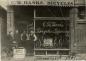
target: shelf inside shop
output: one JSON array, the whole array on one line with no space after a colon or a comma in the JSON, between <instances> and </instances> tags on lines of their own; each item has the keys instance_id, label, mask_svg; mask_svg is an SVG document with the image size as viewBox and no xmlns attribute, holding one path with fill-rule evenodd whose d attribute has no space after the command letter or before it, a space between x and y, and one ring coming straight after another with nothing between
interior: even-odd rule
<instances>
[{"instance_id":1,"label":"shelf inside shop","mask_svg":"<svg viewBox=\"0 0 86 61\"><path fill-rule=\"evenodd\" d=\"M70 17L36 17L33 19L38 20L70 20Z\"/></svg>"},{"instance_id":2,"label":"shelf inside shop","mask_svg":"<svg viewBox=\"0 0 86 61\"><path fill-rule=\"evenodd\" d=\"M52 50L50 51L57 50L71 50L69 49L64 49L66 48L60 49L39 49L41 48L37 49L36 48L33 50Z\"/></svg>"},{"instance_id":3,"label":"shelf inside shop","mask_svg":"<svg viewBox=\"0 0 86 61\"><path fill-rule=\"evenodd\" d=\"M42 31L44 32L40 31L38 32L34 32L37 33L70 33L70 31L63 31L51 32L45 31L47 32Z\"/></svg>"}]
</instances>

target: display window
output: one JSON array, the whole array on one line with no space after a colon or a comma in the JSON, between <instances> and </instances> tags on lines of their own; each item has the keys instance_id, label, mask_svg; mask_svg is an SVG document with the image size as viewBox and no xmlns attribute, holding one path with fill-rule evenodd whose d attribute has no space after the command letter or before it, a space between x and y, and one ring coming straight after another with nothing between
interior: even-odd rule
<instances>
[{"instance_id":1,"label":"display window","mask_svg":"<svg viewBox=\"0 0 86 61\"><path fill-rule=\"evenodd\" d=\"M36 40L40 43L36 45L38 45L40 46L34 46L37 48L69 48L70 32L70 26L69 28L70 24L70 21L66 20L67 21L61 20L36 20L35 25L36 25L35 28L36 26L35 30L36 28L35 32L38 38L38 40ZM41 45L39 45L39 44L40 44Z\"/></svg>"}]
</instances>

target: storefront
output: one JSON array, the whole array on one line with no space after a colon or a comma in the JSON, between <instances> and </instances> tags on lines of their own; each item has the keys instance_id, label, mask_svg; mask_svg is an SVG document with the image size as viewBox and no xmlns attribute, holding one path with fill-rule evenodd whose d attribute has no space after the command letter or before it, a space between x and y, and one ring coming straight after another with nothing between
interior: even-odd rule
<instances>
[{"instance_id":1,"label":"storefront","mask_svg":"<svg viewBox=\"0 0 86 61\"><path fill-rule=\"evenodd\" d=\"M22 31L26 31L27 34L30 34L30 30L31 31L33 30L37 38L37 40L35 41L27 39L29 40L25 42L22 44L26 44L22 47L25 47L28 52L29 55L35 55L33 56L40 55L38 56L43 55L45 56L50 55L68 55L72 50L72 52L76 51L76 47L74 47L76 40L75 31L76 33L76 20L78 20L79 16L78 17L79 9L78 11L79 7L73 5L76 5L74 4L74 0L58 1L60 0L52 1L48 1L46 0L45 2L41 0L40 1L36 0L38 1L35 1L31 0L33 1L27 0L29 1L25 0L27 1L11 1L8 6L8 18L7 22L9 23L7 26L7 32L11 31L13 32L13 36L15 35L15 31L18 30L20 35L24 32ZM82 5L81 8L83 7Z\"/></svg>"}]
</instances>

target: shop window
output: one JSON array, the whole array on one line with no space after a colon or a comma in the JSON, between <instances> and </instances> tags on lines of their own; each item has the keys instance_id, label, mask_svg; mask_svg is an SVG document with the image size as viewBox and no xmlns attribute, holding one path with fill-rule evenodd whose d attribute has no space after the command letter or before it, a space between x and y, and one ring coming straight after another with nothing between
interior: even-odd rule
<instances>
[{"instance_id":1,"label":"shop window","mask_svg":"<svg viewBox=\"0 0 86 61\"><path fill-rule=\"evenodd\" d=\"M39 17L69 17L69 9L71 8L66 7L68 8L58 7L37 7L36 10L36 16Z\"/></svg>"},{"instance_id":2,"label":"shop window","mask_svg":"<svg viewBox=\"0 0 86 61\"><path fill-rule=\"evenodd\" d=\"M35 25L35 33L38 39L35 44L34 47L35 45L35 53L37 56L38 51L40 55L46 55L46 54L49 55L57 55L57 54L61 55L65 55L69 54L70 44L70 21L66 20L65 21L63 20L56 20L58 21L54 20L36 20ZM45 54L44 54L40 54L40 51L44 51L41 53L45 52Z\"/></svg>"},{"instance_id":3,"label":"shop window","mask_svg":"<svg viewBox=\"0 0 86 61\"><path fill-rule=\"evenodd\" d=\"M36 23L35 27L37 27L35 29L37 30L35 31L38 38L37 43L36 41L37 45L36 43L35 48L51 48L49 49L55 48L53 49L58 48L67 48L68 50L69 46L69 39L70 35L69 37L70 33L70 28L69 30L70 26L69 28L70 22L68 21L62 21L64 20L61 21L57 20L59 21L52 20L50 21L46 20L40 21L42 20L37 20Z\"/></svg>"}]
</instances>

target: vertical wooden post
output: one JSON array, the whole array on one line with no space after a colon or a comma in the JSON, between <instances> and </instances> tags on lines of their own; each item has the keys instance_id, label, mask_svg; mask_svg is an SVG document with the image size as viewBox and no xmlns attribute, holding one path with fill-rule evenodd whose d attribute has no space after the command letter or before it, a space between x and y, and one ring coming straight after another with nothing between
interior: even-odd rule
<instances>
[{"instance_id":1,"label":"vertical wooden post","mask_svg":"<svg viewBox=\"0 0 86 61\"><path fill-rule=\"evenodd\" d=\"M47 50L45 51L46 53L47 56Z\"/></svg>"},{"instance_id":2,"label":"vertical wooden post","mask_svg":"<svg viewBox=\"0 0 86 61\"><path fill-rule=\"evenodd\" d=\"M14 23L14 13L13 8L9 6L7 12L7 34L10 32L12 32L12 36L14 36L14 32L15 28Z\"/></svg>"},{"instance_id":3,"label":"vertical wooden post","mask_svg":"<svg viewBox=\"0 0 86 61\"><path fill-rule=\"evenodd\" d=\"M86 0L84 0L85 4L84 2L85 12L85 21L86 19Z\"/></svg>"},{"instance_id":4,"label":"vertical wooden post","mask_svg":"<svg viewBox=\"0 0 86 61\"><path fill-rule=\"evenodd\" d=\"M0 50L1 48L0 53L0 60L1 58L1 49L2 51L1 46L1 30L2 18L0 16Z\"/></svg>"},{"instance_id":5,"label":"vertical wooden post","mask_svg":"<svg viewBox=\"0 0 86 61\"><path fill-rule=\"evenodd\" d=\"M34 21L33 19L34 23L34 34L35 32L35 23L36 11L34 7ZM34 44L34 48L35 50L35 42ZM35 51L34 50L34 55L35 55Z\"/></svg>"},{"instance_id":6,"label":"vertical wooden post","mask_svg":"<svg viewBox=\"0 0 86 61\"><path fill-rule=\"evenodd\" d=\"M70 11L71 24L71 51L75 51L74 46L74 44L76 40L76 20L78 20L78 8L77 7L73 7Z\"/></svg>"},{"instance_id":7,"label":"vertical wooden post","mask_svg":"<svg viewBox=\"0 0 86 61\"><path fill-rule=\"evenodd\" d=\"M34 33L35 31L35 23L36 11L34 7L34 9Z\"/></svg>"}]
</instances>

